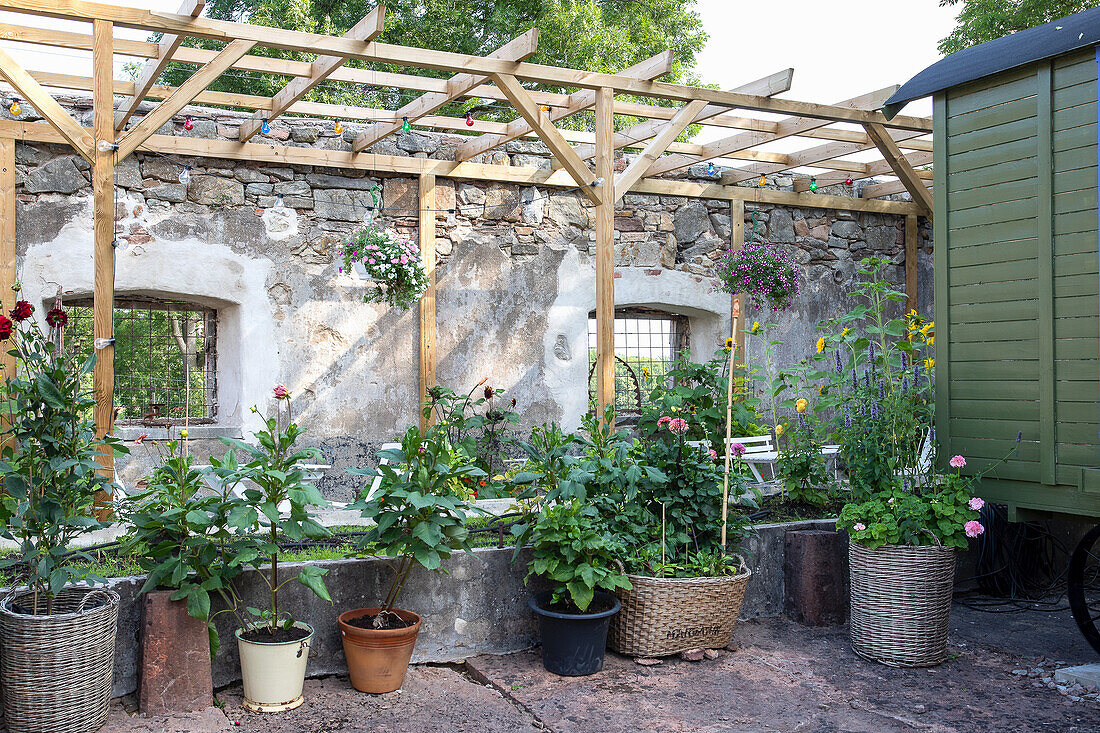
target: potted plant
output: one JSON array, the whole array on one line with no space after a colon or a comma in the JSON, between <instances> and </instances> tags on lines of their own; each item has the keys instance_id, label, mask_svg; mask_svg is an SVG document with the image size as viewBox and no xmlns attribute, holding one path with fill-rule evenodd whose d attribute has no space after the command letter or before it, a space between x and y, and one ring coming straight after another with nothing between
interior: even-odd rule
<instances>
[{"instance_id":1,"label":"potted plant","mask_svg":"<svg viewBox=\"0 0 1100 733\"><path fill-rule=\"evenodd\" d=\"M279 603L279 592L291 579L301 583L325 601L332 602L322 577L329 571L314 565L303 565L292 579L281 578L279 562L280 542L283 538L296 541L329 537L331 533L311 516L311 508L327 504L315 486L305 480L308 462L318 460L317 450L294 447L303 430L291 420L290 393L281 385L275 388L277 416L264 418L265 428L254 434L257 445L222 437L223 443L248 455L249 462L240 466L232 449L220 461L212 458L213 470L224 485L227 497L237 483L246 480L250 482L240 494L239 503L230 510L227 520L231 528L244 535L237 544L236 564L252 567L267 586L265 608L246 606L234 609L241 626L236 630L244 690L244 708L258 712L286 711L301 705L309 649L315 628L297 619Z\"/></svg>"},{"instance_id":2,"label":"potted plant","mask_svg":"<svg viewBox=\"0 0 1100 733\"><path fill-rule=\"evenodd\" d=\"M387 594L379 605L349 610L339 616L338 623L352 685L361 692L378 693L392 692L402 686L421 624L420 615L396 606L414 567L445 572L442 562L456 550L471 552L465 518L473 508L459 492L462 478L485 476L482 470L454 459L444 428L434 426L423 432L413 425L402 437L400 449L381 452L391 462L374 469L351 469L352 474L382 478L381 484L372 495L367 488L351 506L375 524L361 539L361 551L384 555L392 559L393 578Z\"/></svg>"},{"instance_id":3,"label":"potted plant","mask_svg":"<svg viewBox=\"0 0 1100 733\"><path fill-rule=\"evenodd\" d=\"M790 253L766 242L748 241L741 248L728 250L718 261L717 270L724 291L732 294L745 293L755 307L770 306L773 311L783 311L789 307L799 292L800 269Z\"/></svg>"},{"instance_id":4,"label":"potted plant","mask_svg":"<svg viewBox=\"0 0 1100 733\"><path fill-rule=\"evenodd\" d=\"M914 313L890 318L888 311L906 298L881 277L886 260L870 257L862 261L862 280L855 293L862 300L849 313L824 325L814 358L828 365L829 383L823 386L821 404L832 409L851 488L851 499L842 510L837 527L849 532L851 643L858 655L893 666L930 666L945 662L956 550L984 531L977 511L984 503L971 492L972 479L961 474L966 459L957 455L949 461L954 471L946 474L936 469L933 411L934 326Z\"/></svg>"},{"instance_id":5,"label":"potted plant","mask_svg":"<svg viewBox=\"0 0 1100 733\"><path fill-rule=\"evenodd\" d=\"M611 620L610 645L613 650L633 657L658 657L700 647L719 648L729 644L751 573L736 550L749 526L744 512L736 509L743 505L756 506L756 498L739 474L731 474L730 501L736 510L726 513L726 544L722 544L722 474L714 460L714 450L688 444L685 438L692 426L687 418L663 416L654 421L658 427L643 444L631 447L622 436L610 436L603 427L589 424L585 461L597 478L590 490L595 502L612 503L604 511L620 543L629 586L616 591L623 610Z\"/></svg>"},{"instance_id":6,"label":"potted plant","mask_svg":"<svg viewBox=\"0 0 1100 733\"><path fill-rule=\"evenodd\" d=\"M0 502L0 536L16 542L16 552L0 561L0 566L16 571L20 583L0 603L0 671L5 728L13 733L97 730L106 720L111 692L119 597L113 590L69 585L74 582L105 584L105 580L77 563L91 563L91 556L68 547L77 538L106 525L92 515L97 493L110 488L110 479L103 475L97 457L104 451L127 452L123 445L110 435L98 439L91 414L96 401L81 387L95 364L94 354L81 364L74 354L62 353L32 319L33 305L20 299L9 317L0 316L0 339L15 355L16 371L5 375L3 447L0 451L0 471L4 489ZM52 337L68 321L65 312L57 308L46 314Z\"/></svg>"},{"instance_id":7,"label":"potted plant","mask_svg":"<svg viewBox=\"0 0 1100 733\"><path fill-rule=\"evenodd\" d=\"M360 271L378 287L371 290L363 298L364 302L384 302L405 310L418 300L428 287L429 279L422 262L418 247L406 238L402 238L375 226L372 218L365 226L353 232L347 240L341 243L339 250L343 262L339 272ZM379 210L378 186L370 190L375 202L371 213Z\"/></svg>"}]
</instances>

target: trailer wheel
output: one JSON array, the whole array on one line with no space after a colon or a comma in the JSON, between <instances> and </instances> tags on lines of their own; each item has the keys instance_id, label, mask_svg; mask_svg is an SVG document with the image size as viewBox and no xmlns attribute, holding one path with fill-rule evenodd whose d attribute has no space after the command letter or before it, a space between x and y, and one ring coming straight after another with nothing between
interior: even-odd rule
<instances>
[{"instance_id":1,"label":"trailer wheel","mask_svg":"<svg viewBox=\"0 0 1100 733\"><path fill-rule=\"evenodd\" d=\"M1100 654L1100 633L1096 626L1094 617L1086 596L1085 573L1090 560L1100 560L1100 549L1095 548L1100 537L1100 524L1087 533L1077 546L1071 556L1068 573L1068 599L1073 616L1084 637L1095 650Z\"/></svg>"}]
</instances>

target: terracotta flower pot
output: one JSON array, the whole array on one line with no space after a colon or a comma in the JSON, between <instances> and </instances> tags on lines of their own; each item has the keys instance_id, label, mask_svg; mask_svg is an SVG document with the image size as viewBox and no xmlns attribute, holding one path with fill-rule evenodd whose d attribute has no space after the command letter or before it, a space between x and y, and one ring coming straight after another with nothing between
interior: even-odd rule
<instances>
[{"instance_id":1,"label":"terracotta flower pot","mask_svg":"<svg viewBox=\"0 0 1100 733\"><path fill-rule=\"evenodd\" d=\"M346 623L350 619L377 613L383 609L376 607L348 610L339 616L338 623L352 685L358 690L370 693L386 693L399 689L403 683L421 625L421 617L412 611L393 609L394 614L413 625L403 629L385 630L365 629Z\"/></svg>"}]
</instances>

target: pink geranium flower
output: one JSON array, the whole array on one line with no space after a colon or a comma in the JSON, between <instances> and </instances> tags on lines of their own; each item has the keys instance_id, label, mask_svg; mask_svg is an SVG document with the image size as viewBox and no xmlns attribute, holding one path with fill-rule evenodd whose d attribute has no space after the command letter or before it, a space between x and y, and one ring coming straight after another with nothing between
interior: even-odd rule
<instances>
[{"instance_id":1,"label":"pink geranium flower","mask_svg":"<svg viewBox=\"0 0 1100 733\"><path fill-rule=\"evenodd\" d=\"M856 522L858 523L853 524L853 529L856 531L863 531L866 529L866 525L861 522Z\"/></svg>"},{"instance_id":2,"label":"pink geranium flower","mask_svg":"<svg viewBox=\"0 0 1100 733\"><path fill-rule=\"evenodd\" d=\"M984 526L979 522L975 520L972 520L965 523L964 530L967 537L974 538L984 533Z\"/></svg>"},{"instance_id":3,"label":"pink geranium flower","mask_svg":"<svg viewBox=\"0 0 1100 733\"><path fill-rule=\"evenodd\" d=\"M984 500L978 497L974 497L968 501L968 505L971 510L977 511L982 509L985 505Z\"/></svg>"},{"instance_id":4,"label":"pink geranium flower","mask_svg":"<svg viewBox=\"0 0 1100 733\"><path fill-rule=\"evenodd\" d=\"M675 418L670 421L668 427L671 432L678 434L686 433L688 429L688 423L682 418Z\"/></svg>"},{"instance_id":5,"label":"pink geranium flower","mask_svg":"<svg viewBox=\"0 0 1100 733\"><path fill-rule=\"evenodd\" d=\"M734 443L731 447L732 454L737 457L742 456L746 452L746 448L743 444L739 443Z\"/></svg>"},{"instance_id":6,"label":"pink geranium flower","mask_svg":"<svg viewBox=\"0 0 1100 733\"><path fill-rule=\"evenodd\" d=\"M966 461L964 457L960 455L956 455L950 459L949 464L952 468L961 468L966 465Z\"/></svg>"}]
</instances>

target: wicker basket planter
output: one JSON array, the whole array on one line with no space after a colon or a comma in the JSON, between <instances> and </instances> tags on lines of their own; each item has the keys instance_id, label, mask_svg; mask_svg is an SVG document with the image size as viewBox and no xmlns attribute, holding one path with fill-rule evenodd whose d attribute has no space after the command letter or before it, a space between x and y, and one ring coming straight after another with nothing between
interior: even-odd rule
<instances>
[{"instance_id":1,"label":"wicker basket planter","mask_svg":"<svg viewBox=\"0 0 1100 733\"><path fill-rule=\"evenodd\" d=\"M937 665L948 659L947 641L956 556L955 549L936 546L902 546L886 545L873 549L849 541L850 581L850 632L853 651L867 659L896 667L920 667Z\"/></svg>"},{"instance_id":2,"label":"wicker basket planter","mask_svg":"<svg viewBox=\"0 0 1100 733\"><path fill-rule=\"evenodd\" d=\"M730 642L751 573L743 559L739 557L741 570L736 576L685 578L660 578L627 574L634 589L617 593L623 608L611 621L609 645L613 651L632 657L656 657L669 655L693 648L722 648Z\"/></svg>"},{"instance_id":3,"label":"wicker basket planter","mask_svg":"<svg viewBox=\"0 0 1100 733\"><path fill-rule=\"evenodd\" d=\"M18 608L33 602L29 591L14 591L0 602L0 685L3 695L4 722L9 733L83 733L98 730L106 721L112 685L119 597L114 591L88 588L65 588L56 597L53 616L19 613Z\"/></svg>"}]
</instances>

